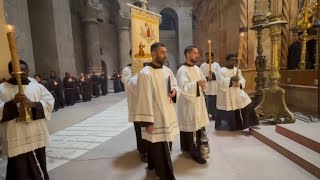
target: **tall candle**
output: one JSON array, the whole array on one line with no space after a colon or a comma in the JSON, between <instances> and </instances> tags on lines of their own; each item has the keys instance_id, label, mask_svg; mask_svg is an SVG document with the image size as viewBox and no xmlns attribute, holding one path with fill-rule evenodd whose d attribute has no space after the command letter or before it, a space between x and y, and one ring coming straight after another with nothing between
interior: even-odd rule
<instances>
[{"instance_id":1,"label":"tall candle","mask_svg":"<svg viewBox=\"0 0 320 180\"><path fill-rule=\"evenodd\" d=\"M244 33L242 31L240 34L239 40L239 44L238 59L238 64L237 65L239 70L240 65L240 61L242 58L243 44L244 37Z\"/></svg>"},{"instance_id":2,"label":"tall candle","mask_svg":"<svg viewBox=\"0 0 320 180\"><path fill-rule=\"evenodd\" d=\"M209 71L212 71L212 68L211 63L212 63L211 60L212 62L211 49L211 40L208 40L208 50L209 64Z\"/></svg>"},{"instance_id":3,"label":"tall candle","mask_svg":"<svg viewBox=\"0 0 320 180\"><path fill-rule=\"evenodd\" d=\"M15 38L14 27L11 25L6 25L7 31L7 37L9 45L11 56L11 61L13 69L13 72L18 73L16 72L21 72L20 62L19 59L17 51L16 43Z\"/></svg>"}]
</instances>

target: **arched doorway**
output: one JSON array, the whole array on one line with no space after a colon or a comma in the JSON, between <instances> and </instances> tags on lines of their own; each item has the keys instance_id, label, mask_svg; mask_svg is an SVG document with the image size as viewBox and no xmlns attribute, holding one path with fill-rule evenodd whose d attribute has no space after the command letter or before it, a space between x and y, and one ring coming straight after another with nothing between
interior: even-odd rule
<instances>
[{"instance_id":1,"label":"arched doorway","mask_svg":"<svg viewBox=\"0 0 320 180\"><path fill-rule=\"evenodd\" d=\"M160 41L164 43L167 47L168 59L167 58L169 67L172 71L176 72L179 61L178 56L179 58L178 50L179 46L178 45L178 16L176 12L176 11L171 8L164 8L160 13L162 17L162 19L159 29L160 27Z\"/></svg>"}]
</instances>

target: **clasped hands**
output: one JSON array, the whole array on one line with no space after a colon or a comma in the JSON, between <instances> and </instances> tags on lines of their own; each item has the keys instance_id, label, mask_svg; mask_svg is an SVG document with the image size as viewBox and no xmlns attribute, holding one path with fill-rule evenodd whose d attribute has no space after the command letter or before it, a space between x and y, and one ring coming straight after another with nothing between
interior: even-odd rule
<instances>
[{"instance_id":1,"label":"clasped hands","mask_svg":"<svg viewBox=\"0 0 320 180\"><path fill-rule=\"evenodd\" d=\"M23 106L29 108L35 107L35 102L33 102L29 99L23 94L16 94L14 98L13 100L12 98L12 102L15 104L16 104L20 103Z\"/></svg>"}]
</instances>

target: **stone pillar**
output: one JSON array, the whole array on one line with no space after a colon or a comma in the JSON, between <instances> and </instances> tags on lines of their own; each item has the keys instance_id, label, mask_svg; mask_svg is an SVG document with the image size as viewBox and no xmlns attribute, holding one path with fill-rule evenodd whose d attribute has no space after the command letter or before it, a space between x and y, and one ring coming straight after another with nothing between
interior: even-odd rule
<instances>
[{"instance_id":1,"label":"stone pillar","mask_svg":"<svg viewBox=\"0 0 320 180\"><path fill-rule=\"evenodd\" d=\"M100 52L99 30L97 19L98 15L102 9L103 5L98 2L99 1L90 0L86 0L86 1L85 5L81 8L82 14L82 20L84 24L85 38L84 36L85 42L85 60L87 63L87 72L90 72L101 73L102 70Z\"/></svg>"},{"instance_id":2,"label":"stone pillar","mask_svg":"<svg viewBox=\"0 0 320 180\"><path fill-rule=\"evenodd\" d=\"M69 1L58 1L52 0L52 8L53 12L55 29L56 43L56 47L58 55L58 64L60 72L60 77L64 77L66 72L72 73L76 76L77 75L75 58L74 53L74 44L72 31L71 16Z\"/></svg>"},{"instance_id":3,"label":"stone pillar","mask_svg":"<svg viewBox=\"0 0 320 180\"><path fill-rule=\"evenodd\" d=\"M119 48L119 71L132 61L131 60L130 57L129 52L131 48L130 29L130 19L125 17L119 16L117 22L118 20L118 25L117 23L118 29Z\"/></svg>"},{"instance_id":4,"label":"stone pillar","mask_svg":"<svg viewBox=\"0 0 320 180\"><path fill-rule=\"evenodd\" d=\"M185 61L184 50L187 46L192 45L193 45L193 40L192 21L192 10L193 9L185 7L187 8L181 8L177 10L178 18L178 29L179 47L179 62L181 63Z\"/></svg>"}]
</instances>

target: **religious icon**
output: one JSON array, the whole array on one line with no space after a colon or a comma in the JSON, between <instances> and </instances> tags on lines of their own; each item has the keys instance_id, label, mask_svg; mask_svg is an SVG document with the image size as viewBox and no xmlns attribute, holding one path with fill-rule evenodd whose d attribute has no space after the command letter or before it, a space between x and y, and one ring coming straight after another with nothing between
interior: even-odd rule
<instances>
[{"instance_id":1,"label":"religious icon","mask_svg":"<svg viewBox=\"0 0 320 180\"><path fill-rule=\"evenodd\" d=\"M140 26L140 36L149 43L154 42L155 42L155 38L156 39L153 25L150 23L146 23L148 22L144 23L144 27L142 26Z\"/></svg>"}]
</instances>

